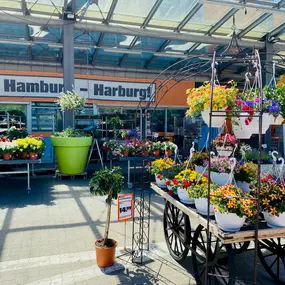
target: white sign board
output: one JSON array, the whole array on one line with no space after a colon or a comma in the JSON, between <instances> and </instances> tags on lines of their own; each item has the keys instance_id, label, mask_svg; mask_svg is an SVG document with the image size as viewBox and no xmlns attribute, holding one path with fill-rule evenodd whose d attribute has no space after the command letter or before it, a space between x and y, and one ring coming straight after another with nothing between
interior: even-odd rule
<instances>
[{"instance_id":1,"label":"white sign board","mask_svg":"<svg viewBox=\"0 0 285 285\"><path fill-rule=\"evenodd\" d=\"M100 100L123 101L131 101L135 102L144 101L154 101L155 88L155 84L132 82L95 80L79 79L75 79L75 89L83 98ZM47 98L54 97L58 97L60 92L64 91L63 79L55 77L45 77L23 76L0 75L0 96L38 97L43 97Z\"/></svg>"},{"instance_id":2,"label":"white sign board","mask_svg":"<svg viewBox=\"0 0 285 285\"><path fill-rule=\"evenodd\" d=\"M132 218L133 216L133 194L119 194L118 197L118 220L121 221L127 220Z\"/></svg>"}]
</instances>

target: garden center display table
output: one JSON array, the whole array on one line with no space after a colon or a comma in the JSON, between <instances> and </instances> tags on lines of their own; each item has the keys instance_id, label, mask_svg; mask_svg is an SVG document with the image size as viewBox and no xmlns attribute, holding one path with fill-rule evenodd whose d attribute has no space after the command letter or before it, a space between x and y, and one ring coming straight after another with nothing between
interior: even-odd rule
<instances>
[{"instance_id":1,"label":"garden center display table","mask_svg":"<svg viewBox=\"0 0 285 285\"><path fill-rule=\"evenodd\" d=\"M41 160L3 160L0 159L0 165L27 165L27 170L23 170L17 171L18 170L12 171L8 171L0 172L0 176L2 174L6 175L4 174L27 174L27 188L28 192L31 190L30 185L30 164L32 165L41 163Z\"/></svg>"}]
</instances>

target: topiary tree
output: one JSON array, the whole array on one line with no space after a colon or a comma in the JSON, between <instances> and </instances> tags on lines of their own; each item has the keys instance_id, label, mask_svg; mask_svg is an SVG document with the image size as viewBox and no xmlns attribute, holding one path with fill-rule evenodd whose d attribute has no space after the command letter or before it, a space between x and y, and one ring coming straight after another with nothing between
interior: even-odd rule
<instances>
[{"instance_id":1,"label":"topiary tree","mask_svg":"<svg viewBox=\"0 0 285 285\"><path fill-rule=\"evenodd\" d=\"M120 167L115 167L110 169L106 168L94 173L92 178L90 181L90 192L94 195L102 196L107 195L106 201L107 205L107 215L106 220L105 231L103 241L101 244L102 247L107 246L108 242L109 229L110 225L111 209L112 200L117 198L118 194L124 189L124 178Z\"/></svg>"}]
</instances>

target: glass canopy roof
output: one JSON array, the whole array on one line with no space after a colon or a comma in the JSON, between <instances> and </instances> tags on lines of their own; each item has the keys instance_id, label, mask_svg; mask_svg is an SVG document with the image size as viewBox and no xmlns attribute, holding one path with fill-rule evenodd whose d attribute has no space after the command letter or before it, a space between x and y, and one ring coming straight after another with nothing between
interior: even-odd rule
<instances>
[{"instance_id":1,"label":"glass canopy roof","mask_svg":"<svg viewBox=\"0 0 285 285\"><path fill-rule=\"evenodd\" d=\"M91 0L0 0L0 59L13 59L61 62L63 54L63 37L62 27L66 24L73 24L70 20L63 21L63 11L68 11L75 14L74 37L75 64L84 64L118 66L126 68L163 69L180 60L190 55L203 55L210 54L217 49L224 50L230 42L234 30L238 38L242 40L243 44L242 48L252 48L255 44L263 46L266 39L270 42L278 42L278 49L284 52L285 48L285 0L279 0L242 1L236 0Z\"/></svg>"}]
</instances>

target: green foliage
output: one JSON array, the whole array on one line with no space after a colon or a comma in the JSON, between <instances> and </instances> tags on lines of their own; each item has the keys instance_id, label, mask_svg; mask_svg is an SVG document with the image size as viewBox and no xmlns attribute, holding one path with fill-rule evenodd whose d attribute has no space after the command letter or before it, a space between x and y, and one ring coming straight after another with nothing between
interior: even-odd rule
<instances>
[{"instance_id":1,"label":"green foliage","mask_svg":"<svg viewBox=\"0 0 285 285\"><path fill-rule=\"evenodd\" d=\"M124 189L124 178L120 167L114 167L110 169L106 168L94 173L92 178L90 181L90 192L94 195L102 196L107 195L106 202L110 204L112 200L113 199L117 199L118 194Z\"/></svg>"},{"instance_id":2,"label":"green foliage","mask_svg":"<svg viewBox=\"0 0 285 285\"><path fill-rule=\"evenodd\" d=\"M188 196L196 199L203 198L208 198L208 193L209 189L208 187L208 183L204 183L200 185L197 185L187 188L187 193L190 195ZM210 192L217 190L218 186L219 185L214 184L210 184Z\"/></svg>"},{"instance_id":3,"label":"green foliage","mask_svg":"<svg viewBox=\"0 0 285 285\"><path fill-rule=\"evenodd\" d=\"M123 123L121 119L119 119L121 118L117 116L113 116L115 117L107 118L107 124L109 124L111 128L115 129L119 128L123 126Z\"/></svg>"},{"instance_id":4,"label":"green foliage","mask_svg":"<svg viewBox=\"0 0 285 285\"><path fill-rule=\"evenodd\" d=\"M60 106L62 111L70 110L79 111L83 109L84 108L85 100L86 99L82 98L79 94L78 95L74 89L72 91L68 91L65 93L60 93L61 97L60 96L58 102Z\"/></svg>"},{"instance_id":5,"label":"green foliage","mask_svg":"<svg viewBox=\"0 0 285 285\"><path fill-rule=\"evenodd\" d=\"M53 136L60 137L68 138L81 137L86 137L91 136L85 132L81 130L77 130L72 128L68 128L63 131L64 132L59 132L55 133L55 135Z\"/></svg>"},{"instance_id":6,"label":"green foliage","mask_svg":"<svg viewBox=\"0 0 285 285\"><path fill-rule=\"evenodd\" d=\"M17 128L14 126L12 126L12 127L8 129L7 134L8 138L11 140L21 138L26 138L24 137L28 136L28 132L26 128Z\"/></svg>"}]
</instances>

